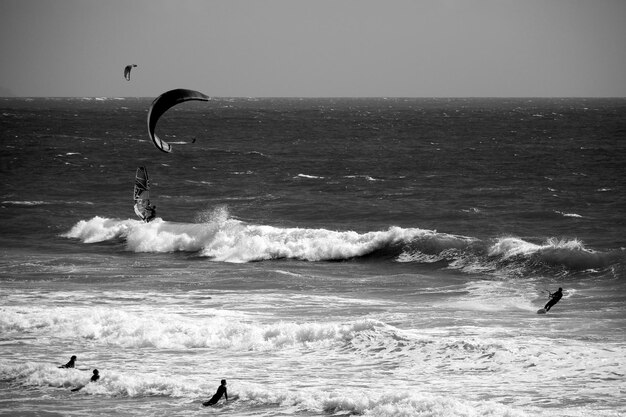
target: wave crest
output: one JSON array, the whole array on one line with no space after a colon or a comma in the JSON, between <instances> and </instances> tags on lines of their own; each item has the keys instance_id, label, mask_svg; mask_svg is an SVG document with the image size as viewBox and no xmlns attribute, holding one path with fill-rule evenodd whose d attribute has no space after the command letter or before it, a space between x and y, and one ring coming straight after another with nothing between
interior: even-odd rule
<instances>
[{"instance_id":1,"label":"wave crest","mask_svg":"<svg viewBox=\"0 0 626 417\"><path fill-rule=\"evenodd\" d=\"M302 412L320 414L351 414L385 416L401 416L426 415L437 417L456 415L493 415L515 417L525 417L527 414L510 406L490 401L472 401L420 392L406 389L360 390L348 387L339 387L335 389L283 389L269 388L265 385L253 384L235 380L229 380L229 398L240 398L228 406L227 410L244 413L249 410L258 410L260 406L295 407ZM80 394L120 398L118 397L136 398L159 396L174 398L186 398L199 403L207 398L207 393L213 390L214 386L210 386L203 380L193 376L145 374L120 370L102 370L99 383L89 383L90 372L81 371L76 369L59 369L53 366L39 363L27 363L14 365L0 364L0 378L23 387L49 387L69 389L78 386L84 386Z\"/></svg>"},{"instance_id":2,"label":"wave crest","mask_svg":"<svg viewBox=\"0 0 626 417\"><path fill-rule=\"evenodd\" d=\"M434 252L448 246L465 246L467 239L416 228L412 229L392 227L387 230L363 233L322 229L286 228L262 225L252 225L227 217L227 211L199 215L203 223L176 223L156 219L149 223L128 219L124 220L95 217L87 221L80 221L62 237L79 239L85 243L93 243L119 239L125 240L127 249L136 252L169 252L184 251L195 252L218 261L237 263L286 258L313 261L343 260L371 255L378 252L393 256L401 255L403 246L417 240Z\"/></svg>"},{"instance_id":3,"label":"wave crest","mask_svg":"<svg viewBox=\"0 0 626 417\"><path fill-rule=\"evenodd\" d=\"M500 273L517 276L530 273L539 273L548 268L569 271L600 269L624 262L626 250L621 249L610 252L599 252L589 249L579 240L549 239L540 245L515 237L504 237L488 242L466 236L454 235L418 228L391 227L386 230L363 233L322 229L294 228L250 224L230 218L226 207L198 214L197 223L177 223L156 219L148 224L130 219L124 220L95 217L90 220L79 222L63 237L81 239L85 244L114 240L125 240L127 250L137 252L193 252L216 261L240 263L280 259L295 259L309 261L338 261L359 258L371 258L409 263L443 263L442 267L455 269L470 273Z\"/></svg>"},{"instance_id":4,"label":"wave crest","mask_svg":"<svg viewBox=\"0 0 626 417\"><path fill-rule=\"evenodd\" d=\"M3 334L20 333L41 334L48 333L98 342L110 345L137 348L177 349L182 348L216 348L249 351L271 351L303 345L314 344L342 343L353 338L357 334L383 326L379 321L365 320L347 323L280 323L259 326L243 322L240 317L226 317L222 311L214 310L212 316L201 324L183 316L150 312L128 312L106 308L84 310L71 308L39 309L29 309L28 313L19 309L5 308L0 317L0 330Z\"/></svg>"}]
</instances>

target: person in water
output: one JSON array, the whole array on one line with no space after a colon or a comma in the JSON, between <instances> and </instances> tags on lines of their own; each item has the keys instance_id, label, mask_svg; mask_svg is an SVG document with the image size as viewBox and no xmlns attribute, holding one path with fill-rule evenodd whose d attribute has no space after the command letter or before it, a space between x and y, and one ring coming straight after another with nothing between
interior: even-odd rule
<instances>
[{"instance_id":1,"label":"person in water","mask_svg":"<svg viewBox=\"0 0 626 417\"><path fill-rule=\"evenodd\" d=\"M99 372L97 369L93 369L93 374L90 379L90 382L96 382L100 379ZM81 390L81 389L85 387L85 385L82 385L71 390L72 392L76 392Z\"/></svg>"},{"instance_id":2,"label":"person in water","mask_svg":"<svg viewBox=\"0 0 626 417\"><path fill-rule=\"evenodd\" d=\"M75 362L77 358L74 354L72 357L71 355L70 361L64 365L58 367L61 368L74 368L75 366Z\"/></svg>"},{"instance_id":3,"label":"person in water","mask_svg":"<svg viewBox=\"0 0 626 417\"><path fill-rule=\"evenodd\" d=\"M202 404L206 406L207 406L216 404L222 396L223 394L227 402L228 398L226 386L227 384L225 379L221 379L221 384L218 388L217 391L210 400Z\"/></svg>"},{"instance_id":4,"label":"person in water","mask_svg":"<svg viewBox=\"0 0 626 417\"><path fill-rule=\"evenodd\" d=\"M555 293L551 293L549 292L550 299L544 308L546 312L550 310L552 306L554 306L562 297L563 296L561 287L559 287L557 291Z\"/></svg>"},{"instance_id":5,"label":"person in water","mask_svg":"<svg viewBox=\"0 0 626 417\"><path fill-rule=\"evenodd\" d=\"M149 205L146 207L147 215L145 219L146 222L149 222L156 217L156 205Z\"/></svg>"},{"instance_id":6,"label":"person in water","mask_svg":"<svg viewBox=\"0 0 626 417\"><path fill-rule=\"evenodd\" d=\"M90 378L90 382L96 382L100 379L99 372L96 368L95 370L94 368L92 377Z\"/></svg>"}]
</instances>

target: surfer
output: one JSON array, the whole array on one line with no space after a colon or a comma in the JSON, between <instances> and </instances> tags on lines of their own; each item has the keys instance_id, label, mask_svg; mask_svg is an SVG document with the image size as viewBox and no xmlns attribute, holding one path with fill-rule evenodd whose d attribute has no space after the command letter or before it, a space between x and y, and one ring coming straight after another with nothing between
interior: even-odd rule
<instances>
[{"instance_id":1,"label":"surfer","mask_svg":"<svg viewBox=\"0 0 626 417\"><path fill-rule=\"evenodd\" d=\"M66 365L59 366L59 368L74 368L75 366L75 362L77 358L74 354L72 357L71 355L70 361L65 364Z\"/></svg>"},{"instance_id":2,"label":"surfer","mask_svg":"<svg viewBox=\"0 0 626 417\"><path fill-rule=\"evenodd\" d=\"M550 299L544 308L546 312L550 310L552 306L554 306L562 297L563 296L561 287L559 287L557 291L554 293L550 293L548 290Z\"/></svg>"},{"instance_id":3,"label":"surfer","mask_svg":"<svg viewBox=\"0 0 626 417\"><path fill-rule=\"evenodd\" d=\"M93 369L93 374L90 379L90 382L96 382L100 379L99 372L97 369ZM80 386L71 390L72 392L76 392L81 390L81 389L85 387L85 385L81 385L83 386Z\"/></svg>"},{"instance_id":4,"label":"surfer","mask_svg":"<svg viewBox=\"0 0 626 417\"><path fill-rule=\"evenodd\" d=\"M226 386L227 384L225 379L221 379L221 384L218 388L216 393L215 393L211 399L206 402L203 403L204 406L214 405L218 402L222 395L224 395L226 401L228 401L228 398Z\"/></svg>"},{"instance_id":5,"label":"surfer","mask_svg":"<svg viewBox=\"0 0 626 417\"><path fill-rule=\"evenodd\" d=\"M100 379L99 372L96 368L95 370L94 368L92 377L90 378L90 382L96 382Z\"/></svg>"}]
</instances>

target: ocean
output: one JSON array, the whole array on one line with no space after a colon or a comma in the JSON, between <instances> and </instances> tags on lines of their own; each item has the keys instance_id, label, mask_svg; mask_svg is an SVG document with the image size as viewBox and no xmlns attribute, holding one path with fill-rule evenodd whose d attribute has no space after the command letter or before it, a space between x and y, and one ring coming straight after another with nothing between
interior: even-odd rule
<instances>
[{"instance_id":1,"label":"ocean","mask_svg":"<svg viewBox=\"0 0 626 417\"><path fill-rule=\"evenodd\" d=\"M187 102L174 107L161 118L156 132L173 146L171 154L158 151L147 136L146 118L152 98L0 98L0 416L71 416L94 415L157 416L233 415L238 416L626 416L626 99L383 99L212 98L209 102ZM157 219L144 224L133 212L133 184L137 167L147 167ZM227 381L229 399L212 408L201 405L214 394L222 378ZM560 286L565 296L546 314L536 314ZM58 368L76 354L76 369ZM93 369L99 369L100 381L88 383Z\"/></svg>"}]
</instances>

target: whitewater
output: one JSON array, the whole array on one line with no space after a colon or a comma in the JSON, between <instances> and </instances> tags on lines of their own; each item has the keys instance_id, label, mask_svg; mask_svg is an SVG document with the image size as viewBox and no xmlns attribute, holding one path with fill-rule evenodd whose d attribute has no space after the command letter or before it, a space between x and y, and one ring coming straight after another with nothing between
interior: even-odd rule
<instances>
[{"instance_id":1,"label":"whitewater","mask_svg":"<svg viewBox=\"0 0 626 417\"><path fill-rule=\"evenodd\" d=\"M64 237L80 239L85 244L117 239L124 239L128 252L186 252L216 261L239 263L268 260L291 259L310 261L334 261L368 257L391 257L400 262L430 263L447 260L452 268L456 267L471 272L484 272L489 270L503 274L502 264L509 263L521 268L525 266L527 271L541 266L585 270L605 267L624 259L624 250L601 252L588 249L578 239L562 240L551 238L539 244L512 237L495 239L491 242L484 242L476 238L439 233L435 231L415 228L409 229L394 227L381 231L362 233L321 229L289 228L248 224L228 217L228 210L222 207L207 215L210 221L189 224L167 222L160 219L147 223L136 220L107 219L98 217L77 223Z\"/></svg>"},{"instance_id":2,"label":"whitewater","mask_svg":"<svg viewBox=\"0 0 626 417\"><path fill-rule=\"evenodd\" d=\"M626 102L622 99L214 99L204 103L183 103L159 122L158 135L175 146L171 155L155 150L144 129L150 98L50 99L0 99L0 172L0 416L74 415L185 416L216 414L243 416L511 416L614 417L626 414L626 257L623 168L626 163ZM145 224L134 215L132 193L136 167L147 166L151 180L150 198L157 206L157 219ZM227 379L229 400L212 409L201 405L215 393L221 379ZM565 295L547 315L536 314L559 286ZM58 368L76 354L76 369ZM88 382L95 368L101 373L99 382Z\"/></svg>"}]
</instances>

